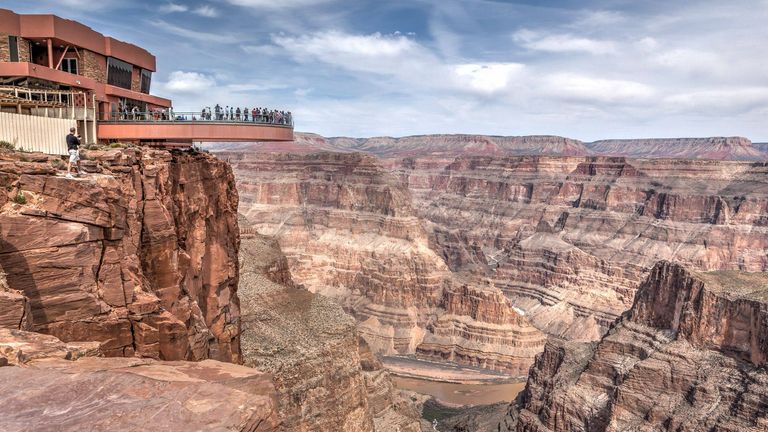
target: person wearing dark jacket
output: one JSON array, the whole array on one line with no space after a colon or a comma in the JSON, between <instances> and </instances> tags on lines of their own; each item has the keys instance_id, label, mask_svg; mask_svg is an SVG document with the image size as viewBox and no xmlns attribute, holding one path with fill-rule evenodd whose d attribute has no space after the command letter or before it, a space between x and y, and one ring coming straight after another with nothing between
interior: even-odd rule
<instances>
[{"instance_id":1,"label":"person wearing dark jacket","mask_svg":"<svg viewBox=\"0 0 768 432\"><path fill-rule=\"evenodd\" d=\"M69 160L67 166L67 171L66 178L73 178L71 171L72 163L76 163L77 171L76 175L79 177L80 173L81 173L79 151L80 141L79 137L75 135L76 128L71 128L70 133L66 136L66 140L69 156Z\"/></svg>"}]
</instances>

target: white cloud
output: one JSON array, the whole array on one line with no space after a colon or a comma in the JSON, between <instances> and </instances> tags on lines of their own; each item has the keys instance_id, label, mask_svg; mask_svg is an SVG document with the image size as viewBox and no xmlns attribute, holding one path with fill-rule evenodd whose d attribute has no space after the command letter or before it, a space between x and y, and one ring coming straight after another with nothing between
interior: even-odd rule
<instances>
[{"instance_id":1,"label":"white cloud","mask_svg":"<svg viewBox=\"0 0 768 432\"><path fill-rule=\"evenodd\" d=\"M263 9L280 9L303 8L330 2L335 0L226 0L230 3L234 5L254 8Z\"/></svg>"},{"instance_id":2,"label":"white cloud","mask_svg":"<svg viewBox=\"0 0 768 432\"><path fill-rule=\"evenodd\" d=\"M208 5L203 5L193 10L193 13L203 17L214 18L219 16L218 10Z\"/></svg>"},{"instance_id":3,"label":"white cloud","mask_svg":"<svg viewBox=\"0 0 768 432\"><path fill-rule=\"evenodd\" d=\"M599 10L595 11L589 11L583 12L581 17L575 22L575 27L590 27L609 26L624 22L626 21L626 16L622 13L616 11L606 10Z\"/></svg>"},{"instance_id":4,"label":"white cloud","mask_svg":"<svg viewBox=\"0 0 768 432\"><path fill-rule=\"evenodd\" d=\"M730 68L729 62L714 53L694 49L684 48L678 48L671 50L660 52L653 56L649 59L652 63L683 74L712 75L720 75L727 74L727 69Z\"/></svg>"},{"instance_id":5,"label":"white cloud","mask_svg":"<svg viewBox=\"0 0 768 432\"><path fill-rule=\"evenodd\" d=\"M185 12L189 10L188 6L174 3L167 3L158 7L158 11L162 13L170 13Z\"/></svg>"},{"instance_id":6,"label":"white cloud","mask_svg":"<svg viewBox=\"0 0 768 432\"><path fill-rule=\"evenodd\" d=\"M413 61L421 63L431 58L431 54L414 41L402 35L383 35L379 33L364 35L349 34L336 31L327 31L297 37L281 35L275 35L271 38L276 45L292 55L298 62L305 62L313 60L335 65L349 70L369 72L383 74L396 74L409 68L408 64L402 61Z\"/></svg>"},{"instance_id":7,"label":"white cloud","mask_svg":"<svg viewBox=\"0 0 768 432\"><path fill-rule=\"evenodd\" d=\"M633 81L608 79L590 77L572 73L558 73L546 76L543 80L544 87L542 91L554 97L580 102L595 103L617 103L621 102L629 104L646 101L656 95L653 88L645 84Z\"/></svg>"},{"instance_id":8,"label":"white cloud","mask_svg":"<svg viewBox=\"0 0 768 432\"><path fill-rule=\"evenodd\" d=\"M524 68L524 64L514 63L490 63L486 64L463 64L455 66L455 72L458 77L464 79L471 88L479 92L490 94L506 89L509 85L511 80L521 72Z\"/></svg>"},{"instance_id":9,"label":"white cloud","mask_svg":"<svg viewBox=\"0 0 768 432\"><path fill-rule=\"evenodd\" d=\"M713 115L732 115L736 113L743 113L768 106L768 87L753 87L749 88L714 89L682 93L666 97L663 102L673 111L684 112L695 112Z\"/></svg>"},{"instance_id":10,"label":"white cloud","mask_svg":"<svg viewBox=\"0 0 768 432\"><path fill-rule=\"evenodd\" d=\"M212 77L196 72L174 71L169 75L169 79L166 83L161 83L161 87L166 91L174 93L191 93L195 94L205 92L216 86L216 82Z\"/></svg>"},{"instance_id":11,"label":"white cloud","mask_svg":"<svg viewBox=\"0 0 768 432\"><path fill-rule=\"evenodd\" d=\"M596 40L577 36L570 34L550 34L523 29L513 33L513 40L521 46L531 50L560 53L571 52L584 52L596 55L610 54L616 52L616 44L611 41Z\"/></svg>"},{"instance_id":12,"label":"white cloud","mask_svg":"<svg viewBox=\"0 0 768 432\"><path fill-rule=\"evenodd\" d=\"M219 43L228 43L226 44L237 42L237 40L234 36L226 34L208 33L181 27L175 25L162 20L157 19L148 21L152 26L165 31L171 34L184 38L202 42Z\"/></svg>"}]
</instances>

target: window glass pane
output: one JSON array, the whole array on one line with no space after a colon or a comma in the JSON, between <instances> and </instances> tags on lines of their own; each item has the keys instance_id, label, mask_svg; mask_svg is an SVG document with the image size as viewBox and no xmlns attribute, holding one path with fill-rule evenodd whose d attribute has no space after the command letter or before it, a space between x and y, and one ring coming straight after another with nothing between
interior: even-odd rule
<instances>
[{"instance_id":1,"label":"window glass pane","mask_svg":"<svg viewBox=\"0 0 768 432\"><path fill-rule=\"evenodd\" d=\"M127 89L131 89L132 65L118 59L112 57L108 57L107 66L107 78L108 84Z\"/></svg>"},{"instance_id":2,"label":"window glass pane","mask_svg":"<svg viewBox=\"0 0 768 432\"><path fill-rule=\"evenodd\" d=\"M141 86L140 91L143 93L148 94L150 93L151 81L151 76L152 72L148 70L142 69L141 72Z\"/></svg>"},{"instance_id":3,"label":"window glass pane","mask_svg":"<svg viewBox=\"0 0 768 432\"><path fill-rule=\"evenodd\" d=\"M9 39L10 55L10 61L13 62L19 62L18 41L17 36L9 36L8 39Z\"/></svg>"}]
</instances>

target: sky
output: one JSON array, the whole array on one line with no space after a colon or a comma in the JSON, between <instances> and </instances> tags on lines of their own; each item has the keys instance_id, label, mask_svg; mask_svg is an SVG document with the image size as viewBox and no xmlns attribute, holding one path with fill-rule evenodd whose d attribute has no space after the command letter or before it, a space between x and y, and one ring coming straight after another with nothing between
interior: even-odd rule
<instances>
[{"instance_id":1,"label":"sky","mask_svg":"<svg viewBox=\"0 0 768 432\"><path fill-rule=\"evenodd\" d=\"M329 136L371 137L442 133L505 135L554 134L588 141L607 138L704 136L745 136L756 142L768 142L768 0L667 1L519 0L211 0L207 1L125 0L2 0L0 6L21 13L52 13L82 22L100 32L143 47L158 57L152 93L173 99L176 111L195 110L215 104L291 110L298 130Z\"/></svg>"}]
</instances>

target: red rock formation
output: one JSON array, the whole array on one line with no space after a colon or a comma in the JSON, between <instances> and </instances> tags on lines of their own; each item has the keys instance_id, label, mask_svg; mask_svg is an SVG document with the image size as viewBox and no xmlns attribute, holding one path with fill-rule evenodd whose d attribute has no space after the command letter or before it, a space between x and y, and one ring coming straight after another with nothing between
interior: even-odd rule
<instances>
[{"instance_id":1,"label":"red rock formation","mask_svg":"<svg viewBox=\"0 0 768 432\"><path fill-rule=\"evenodd\" d=\"M765 370L768 347L765 337L768 326L768 276L764 273L725 272L697 273L668 262L661 262L655 266L639 291L633 307L597 345L550 341L532 369L527 386L517 408L513 407L509 421L504 422L504 430L531 431L614 431L618 430L759 431L768 429L768 375Z\"/></svg>"},{"instance_id":2,"label":"red rock formation","mask_svg":"<svg viewBox=\"0 0 768 432\"><path fill-rule=\"evenodd\" d=\"M453 278L442 259L430 249L427 233L414 213L410 195L399 178L392 176L370 155L333 153L308 154L220 153L221 157L232 161L236 173L241 199L241 210L260 232L276 237L287 256L294 281L316 292L337 298L358 321L358 331L377 354L418 354L423 357L438 358L522 374L529 367L535 354L542 347L544 335L532 327L511 308L498 290L489 295L477 291L480 302L472 307L461 308L452 294Z\"/></svg>"},{"instance_id":3,"label":"red rock formation","mask_svg":"<svg viewBox=\"0 0 768 432\"><path fill-rule=\"evenodd\" d=\"M242 338L244 363L274 374L278 401L278 417L281 421L281 431L337 431L364 432L393 430L418 432L418 413L407 416L395 410L397 402L390 379L364 346L359 347L353 319L331 300L294 286L286 261L276 241L260 235L243 220L240 251L241 273L239 294L242 300L243 327Z\"/></svg>"},{"instance_id":4,"label":"red rock formation","mask_svg":"<svg viewBox=\"0 0 768 432\"><path fill-rule=\"evenodd\" d=\"M463 157L443 168L430 163L432 159L405 160L393 164L412 192L414 209L430 230L430 244L455 272L471 273L481 278L490 277L538 327L552 334L579 340L597 340L613 320L631 305L636 288L648 270L658 258L675 259L702 270L735 269L763 271L768 265L764 251L768 245L765 212L768 207L768 190L764 163L666 160L626 160L622 158L559 158L530 156L505 158Z\"/></svg>"},{"instance_id":5,"label":"red rock formation","mask_svg":"<svg viewBox=\"0 0 768 432\"><path fill-rule=\"evenodd\" d=\"M341 137L327 138L314 134L296 132L294 141L290 143L217 143L209 145L217 151L310 153L320 151L349 152L362 152L385 158L398 158L451 157L475 155L491 155L497 157L516 155L592 156L616 156L638 158L665 158L760 161L768 159L768 143L751 143L749 139L740 137L675 138L657 139L610 139L586 143L573 139L555 136L497 136L475 135L423 135L398 138L388 137L360 138Z\"/></svg>"},{"instance_id":6,"label":"red rock formation","mask_svg":"<svg viewBox=\"0 0 768 432\"><path fill-rule=\"evenodd\" d=\"M236 295L238 234L236 216L237 198L230 166L206 154L174 153L133 148L88 152L95 173L73 181L59 175L45 156L37 162L22 162L19 154L5 154L0 161L0 184L7 192L0 203L0 266L7 274L8 287L26 295L30 308L31 328L67 341L100 341L102 351L108 356L144 356L169 360L210 358L239 362L239 307Z\"/></svg>"},{"instance_id":7,"label":"red rock formation","mask_svg":"<svg viewBox=\"0 0 768 432\"><path fill-rule=\"evenodd\" d=\"M275 431L278 423L273 395L275 391L268 375L246 367L209 360L198 362L162 362L149 359L125 358L99 358L98 343L65 343L52 336L15 330L0 329L0 358L18 366L0 367L0 403L2 410L0 417L0 430L121 431L149 430L159 428L166 431L213 430L231 430L255 432Z\"/></svg>"},{"instance_id":8,"label":"red rock formation","mask_svg":"<svg viewBox=\"0 0 768 432\"><path fill-rule=\"evenodd\" d=\"M499 371L514 375L525 375L532 363L532 358L543 349L546 336L530 324L526 319L513 309L509 301L500 290L490 287L472 287L465 285L460 287L445 289L442 306L445 311L430 327L422 342L416 349L417 357L434 360L441 360Z\"/></svg>"}]
</instances>

